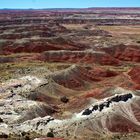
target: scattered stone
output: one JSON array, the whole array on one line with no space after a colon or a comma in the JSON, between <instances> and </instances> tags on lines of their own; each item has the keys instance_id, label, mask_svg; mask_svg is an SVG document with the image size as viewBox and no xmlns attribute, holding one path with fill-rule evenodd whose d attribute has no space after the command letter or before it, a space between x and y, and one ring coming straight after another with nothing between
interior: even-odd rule
<instances>
[{"instance_id":1,"label":"scattered stone","mask_svg":"<svg viewBox=\"0 0 140 140\"><path fill-rule=\"evenodd\" d=\"M0 138L4 138L7 139L8 137L8 135L3 133L1 135L0 133Z\"/></svg>"},{"instance_id":2,"label":"scattered stone","mask_svg":"<svg viewBox=\"0 0 140 140\"><path fill-rule=\"evenodd\" d=\"M82 116L83 115L89 115L93 112L91 110L87 109L83 112Z\"/></svg>"},{"instance_id":3,"label":"scattered stone","mask_svg":"<svg viewBox=\"0 0 140 140\"><path fill-rule=\"evenodd\" d=\"M4 122L2 118L0 118L0 123L3 123Z\"/></svg>"},{"instance_id":4,"label":"scattered stone","mask_svg":"<svg viewBox=\"0 0 140 140\"><path fill-rule=\"evenodd\" d=\"M60 100L64 103L68 103L69 101L69 99L65 96L63 96L63 98L62 96Z\"/></svg>"},{"instance_id":5,"label":"scattered stone","mask_svg":"<svg viewBox=\"0 0 140 140\"><path fill-rule=\"evenodd\" d=\"M25 136L25 140L31 140L29 136Z\"/></svg>"},{"instance_id":6,"label":"scattered stone","mask_svg":"<svg viewBox=\"0 0 140 140\"><path fill-rule=\"evenodd\" d=\"M103 107L107 107L108 108L112 102L117 102L124 101L125 102L129 100L127 99L131 99L133 97L131 93L128 94L120 95L115 96L108 100L103 103L102 103L98 105L94 105L92 109L92 110L87 109L81 114L84 115L90 115L92 112L97 110L101 111L105 108Z\"/></svg>"},{"instance_id":7,"label":"scattered stone","mask_svg":"<svg viewBox=\"0 0 140 140\"><path fill-rule=\"evenodd\" d=\"M99 111L102 111L105 105L104 104L100 104L99 107Z\"/></svg>"},{"instance_id":8,"label":"scattered stone","mask_svg":"<svg viewBox=\"0 0 140 140\"><path fill-rule=\"evenodd\" d=\"M54 135L53 132L48 132L47 135L47 137L52 137L53 139Z\"/></svg>"},{"instance_id":9,"label":"scattered stone","mask_svg":"<svg viewBox=\"0 0 140 140\"><path fill-rule=\"evenodd\" d=\"M98 105L94 105L92 111L94 111L98 110Z\"/></svg>"}]
</instances>

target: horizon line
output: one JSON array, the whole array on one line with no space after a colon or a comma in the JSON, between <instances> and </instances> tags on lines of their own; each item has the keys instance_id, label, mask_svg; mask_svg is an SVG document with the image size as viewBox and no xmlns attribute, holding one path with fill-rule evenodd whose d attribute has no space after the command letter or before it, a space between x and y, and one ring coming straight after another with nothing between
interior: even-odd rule
<instances>
[{"instance_id":1,"label":"horizon line","mask_svg":"<svg viewBox=\"0 0 140 140\"><path fill-rule=\"evenodd\" d=\"M92 9L90 8L94 9L98 8L97 9L99 8L105 9L109 8L107 9L111 8L109 9L114 8L120 8L125 9L129 8L132 9L130 8L140 9L140 7L134 7L136 6L128 7L120 7L122 6L118 7L119 6L113 7L114 6L110 7L80 7L82 8L78 7L76 8L77 7L72 8L68 7L69 8L62 8L64 7L60 8L54 8L56 7L52 8L0 8L0 10L39 10L43 9L41 10L47 9L45 10L49 9L47 10L52 9Z\"/></svg>"}]
</instances>

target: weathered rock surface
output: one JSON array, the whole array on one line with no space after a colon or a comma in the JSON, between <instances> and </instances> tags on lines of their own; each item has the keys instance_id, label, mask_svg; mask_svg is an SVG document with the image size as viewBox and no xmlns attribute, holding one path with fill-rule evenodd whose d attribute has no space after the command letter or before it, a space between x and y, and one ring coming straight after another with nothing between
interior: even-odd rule
<instances>
[{"instance_id":1,"label":"weathered rock surface","mask_svg":"<svg viewBox=\"0 0 140 140\"><path fill-rule=\"evenodd\" d=\"M83 140L100 139L95 136L100 136L104 139L110 140L115 139L126 140L131 140L134 138L130 134L140 133L140 98L139 94L140 84L140 67L140 51L139 40L140 32L139 28L140 22L139 13L139 8L109 8L110 9L102 8L89 9L61 10L57 9L53 10L0 10L0 100L0 139L23 139L27 140L36 138L52 140L73 139ZM117 133L123 135L114 137L112 136ZM130 24L134 26L120 26ZM113 138L108 138L108 136Z\"/></svg>"},{"instance_id":2,"label":"weathered rock surface","mask_svg":"<svg viewBox=\"0 0 140 140\"><path fill-rule=\"evenodd\" d=\"M91 82L96 82L101 81L105 78L110 77L114 77L118 75L118 73L110 70L107 70L99 68L83 67L77 65L73 65L71 66L66 69L56 72L55 72L48 76L52 77L53 80L57 83L64 86L65 87L72 89L80 89L80 88L88 86Z\"/></svg>"},{"instance_id":3,"label":"weathered rock surface","mask_svg":"<svg viewBox=\"0 0 140 140\"><path fill-rule=\"evenodd\" d=\"M104 50L115 57L116 58L123 61L127 61L140 62L140 46L126 45L120 44L122 45L118 45L111 48L112 47L108 48L105 48Z\"/></svg>"},{"instance_id":4,"label":"weathered rock surface","mask_svg":"<svg viewBox=\"0 0 140 140\"><path fill-rule=\"evenodd\" d=\"M39 79L36 77L28 76L19 79L11 80L8 82L2 84L1 89L1 97L0 101L1 107L0 105L1 110L0 115L3 121L1 124L0 131L1 132L7 135L12 134L30 133L34 133L46 136L49 132L53 133L54 137L71 138L77 136L77 137L82 136L84 131L90 134L90 132L94 133L98 133L103 134L101 133L122 132L140 132L140 115L138 111L139 109L139 105L140 97L138 96L138 92L127 90L120 88L112 89L112 96L99 100L92 102L90 106L79 113L73 114L73 117L66 119L55 119L54 117L48 116L53 114L56 110L52 107L42 102L38 102L37 100L29 100L27 95L32 91L42 86L42 89L45 85L49 84L49 80L47 81L44 79Z\"/></svg>"},{"instance_id":5,"label":"weathered rock surface","mask_svg":"<svg viewBox=\"0 0 140 140\"><path fill-rule=\"evenodd\" d=\"M134 67L128 74L130 75L132 80L133 80L135 84L135 88L138 89L140 89L140 67Z\"/></svg>"},{"instance_id":6,"label":"weathered rock surface","mask_svg":"<svg viewBox=\"0 0 140 140\"><path fill-rule=\"evenodd\" d=\"M99 52L90 50L84 51L67 51L63 50L61 51L49 51L45 52L42 54L42 58L44 61L55 62L69 62L73 63L71 62L80 63L98 63L104 65L119 65L119 61L118 60L103 52Z\"/></svg>"}]
</instances>

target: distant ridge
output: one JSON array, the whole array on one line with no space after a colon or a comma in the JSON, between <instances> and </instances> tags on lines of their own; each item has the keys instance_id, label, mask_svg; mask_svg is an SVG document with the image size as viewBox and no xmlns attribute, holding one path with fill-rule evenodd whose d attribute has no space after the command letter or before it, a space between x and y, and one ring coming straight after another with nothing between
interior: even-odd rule
<instances>
[{"instance_id":1,"label":"distant ridge","mask_svg":"<svg viewBox=\"0 0 140 140\"><path fill-rule=\"evenodd\" d=\"M37 8L39 9L33 8L29 8L25 9L19 8L4 8L0 9L1 10L67 10L65 11L70 10L84 10L82 9L87 10L94 10L92 9L97 10L101 10L99 9L104 10L108 10L106 9L111 10L118 10L122 9L129 10L127 9L131 10L129 9L134 10L140 10L140 7L90 7L86 8L39 8L41 9Z\"/></svg>"}]
</instances>

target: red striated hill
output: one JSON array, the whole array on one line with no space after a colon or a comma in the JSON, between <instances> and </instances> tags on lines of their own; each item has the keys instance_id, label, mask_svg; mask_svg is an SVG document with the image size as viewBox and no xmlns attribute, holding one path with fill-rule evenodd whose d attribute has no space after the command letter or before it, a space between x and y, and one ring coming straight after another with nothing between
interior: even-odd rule
<instances>
[{"instance_id":1,"label":"red striated hill","mask_svg":"<svg viewBox=\"0 0 140 140\"><path fill-rule=\"evenodd\" d=\"M118 75L120 73L117 73L117 72L105 69L93 67L94 68L88 67L83 67L76 65L72 65L72 66L64 70L57 72L56 72L51 75L50 75L55 82L59 84L64 86L65 87L72 89L85 89L89 87L87 86L90 86L92 82L98 82L110 77L114 77Z\"/></svg>"},{"instance_id":2,"label":"red striated hill","mask_svg":"<svg viewBox=\"0 0 140 140\"><path fill-rule=\"evenodd\" d=\"M133 69L128 73L130 76L132 80L135 84L135 88L138 89L140 89L140 67L133 67L135 68L131 68Z\"/></svg>"},{"instance_id":3,"label":"red striated hill","mask_svg":"<svg viewBox=\"0 0 140 140\"><path fill-rule=\"evenodd\" d=\"M121 44L121 45L114 46L109 48L103 48L103 50L106 50L104 51L112 55L117 59L118 59L122 61L127 61L140 62L140 46L130 45L125 45Z\"/></svg>"},{"instance_id":4,"label":"red striated hill","mask_svg":"<svg viewBox=\"0 0 140 140\"><path fill-rule=\"evenodd\" d=\"M65 50L67 51L47 51L42 54L42 60L52 62L63 62L80 63L98 63L102 65L118 65L120 64L118 60L110 56L110 55L103 52L89 51L91 50L87 51L69 51Z\"/></svg>"}]
</instances>

